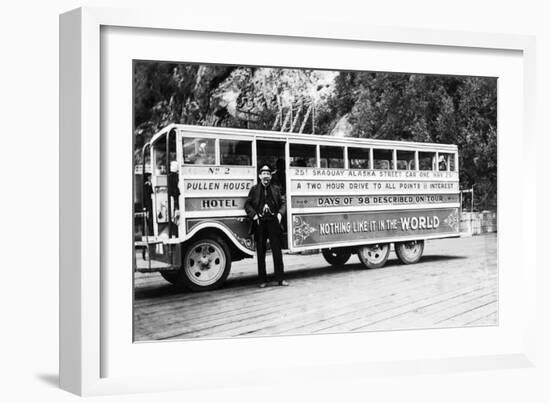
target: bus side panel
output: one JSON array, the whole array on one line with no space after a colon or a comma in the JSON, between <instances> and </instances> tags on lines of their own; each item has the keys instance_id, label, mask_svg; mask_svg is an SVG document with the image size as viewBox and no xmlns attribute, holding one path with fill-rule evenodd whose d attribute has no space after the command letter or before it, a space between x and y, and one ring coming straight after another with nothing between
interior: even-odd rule
<instances>
[{"instance_id":1,"label":"bus side panel","mask_svg":"<svg viewBox=\"0 0 550 403\"><path fill-rule=\"evenodd\" d=\"M255 247L253 237L248 234L250 224L250 220L246 217L220 217L216 218L190 218L186 220L186 231L188 235L196 229L202 226L221 228L234 242L235 240L240 244L235 246L243 248L250 254L254 253Z\"/></svg>"},{"instance_id":2,"label":"bus side panel","mask_svg":"<svg viewBox=\"0 0 550 403\"><path fill-rule=\"evenodd\" d=\"M459 235L460 214L458 208L450 208L378 211L361 211L326 213L292 214L292 244L295 249L315 246L322 247L327 247L337 244L356 244L362 241L366 244L370 242L390 242L400 239L423 239L427 237L436 237L455 236Z\"/></svg>"}]
</instances>

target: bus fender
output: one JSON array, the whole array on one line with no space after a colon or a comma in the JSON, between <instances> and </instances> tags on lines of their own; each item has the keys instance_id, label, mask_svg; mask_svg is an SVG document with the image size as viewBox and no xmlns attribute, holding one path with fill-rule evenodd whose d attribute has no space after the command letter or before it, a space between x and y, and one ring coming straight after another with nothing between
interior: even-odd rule
<instances>
[{"instance_id":1,"label":"bus fender","mask_svg":"<svg viewBox=\"0 0 550 403\"><path fill-rule=\"evenodd\" d=\"M244 246L237 238L234 233L225 226L221 224L217 223L207 222L199 224L193 228L194 229L185 235L184 241L187 241L192 238L200 231L206 229L213 228L219 230L225 234L227 238L231 241L236 248L245 254L252 257L254 255L254 251L251 250Z\"/></svg>"}]
</instances>

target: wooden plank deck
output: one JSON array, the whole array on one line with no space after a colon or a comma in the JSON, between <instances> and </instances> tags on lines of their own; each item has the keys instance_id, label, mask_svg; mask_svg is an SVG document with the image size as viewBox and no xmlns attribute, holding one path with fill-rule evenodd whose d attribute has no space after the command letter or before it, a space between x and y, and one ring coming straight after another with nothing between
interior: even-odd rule
<instances>
[{"instance_id":1,"label":"wooden plank deck","mask_svg":"<svg viewBox=\"0 0 550 403\"><path fill-rule=\"evenodd\" d=\"M427 243L423 259L416 265L399 265L392 252L386 267L376 270L364 270L355 256L344 267L331 268L320 255L284 255L285 267L291 286L257 289L255 259L235 263L227 285L221 290L199 293L181 293L155 273L137 274L134 311L136 341L203 337L216 338L270 335L311 334L363 331L498 325L498 284L496 254L496 234L477 237L431 241Z\"/></svg>"}]
</instances>

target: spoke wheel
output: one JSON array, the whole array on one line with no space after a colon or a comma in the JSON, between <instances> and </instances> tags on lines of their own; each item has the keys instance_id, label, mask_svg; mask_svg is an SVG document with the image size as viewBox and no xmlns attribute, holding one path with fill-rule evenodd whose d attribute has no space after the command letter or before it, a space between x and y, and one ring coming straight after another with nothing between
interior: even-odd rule
<instances>
[{"instance_id":1,"label":"spoke wheel","mask_svg":"<svg viewBox=\"0 0 550 403\"><path fill-rule=\"evenodd\" d=\"M352 253L348 249L340 248L334 248L330 249L323 249L322 254L326 261L330 264L334 266L340 266L345 264L349 259Z\"/></svg>"},{"instance_id":2,"label":"spoke wheel","mask_svg":"<svg viewBox=\"0 0 550 403\"><path fill-rule=\"evenodd\" d=\"M358 254L359 258L363 265L370 269L374 269L383 267L387 260L390 252L390 243L379 243L381 244L365 245L358 248Z\"/></svg>"},{"instance_id":3,"label":"spoke wheel","mask_svg":"<svg viewBox=\"0 0 550 403\"><path fill-rule=\"evenodd\" d=\"M412 264L417 263L420 259L423 253L424 247L424 240L414 240L416 241L411 241L395 243L395 251L397 256L401 263L406 264Z\"/></svg>"}]
</instances>

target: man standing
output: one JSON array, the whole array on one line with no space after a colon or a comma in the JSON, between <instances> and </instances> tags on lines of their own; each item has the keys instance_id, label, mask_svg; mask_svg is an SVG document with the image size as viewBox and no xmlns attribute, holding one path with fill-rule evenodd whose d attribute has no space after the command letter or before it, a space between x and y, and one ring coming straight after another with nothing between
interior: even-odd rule
<instances>
[{"instance_id":1,"label":"man standing","mask_svg":"<svg viewBox=\"0 0 550 403\"><path fill-rule=\"evenodd\" d=\"M146 211L147 215L146 222L147 230L144 229L144 235L153 235L153 200L152 198L154 193L151 181L151 173L145 173L143 189L143 207Z\"/></svg>"},{"instance_id":2,"label":"man standing","mask_svg":"<svg viewBox=\"0 0 550 403\"><path fill-rule=\"evenodd\" d=\"M279 285L283 286L287 286L288 282L284 280L284 268L281 247L282 234L281 223L286 211L286 205L281 193L280 188L271 184L271 170L269 166L265 165L260 168L259 175L260 183L252 187L249 193L245 206L246 213L251 220L250 234L254 233L256 245L258 265L258 272L260 280L260 288L267 287L267 277L265 261L265 257L267 241L269 239L273 257L275 277Z\"/></svg>"}]
</instances>

